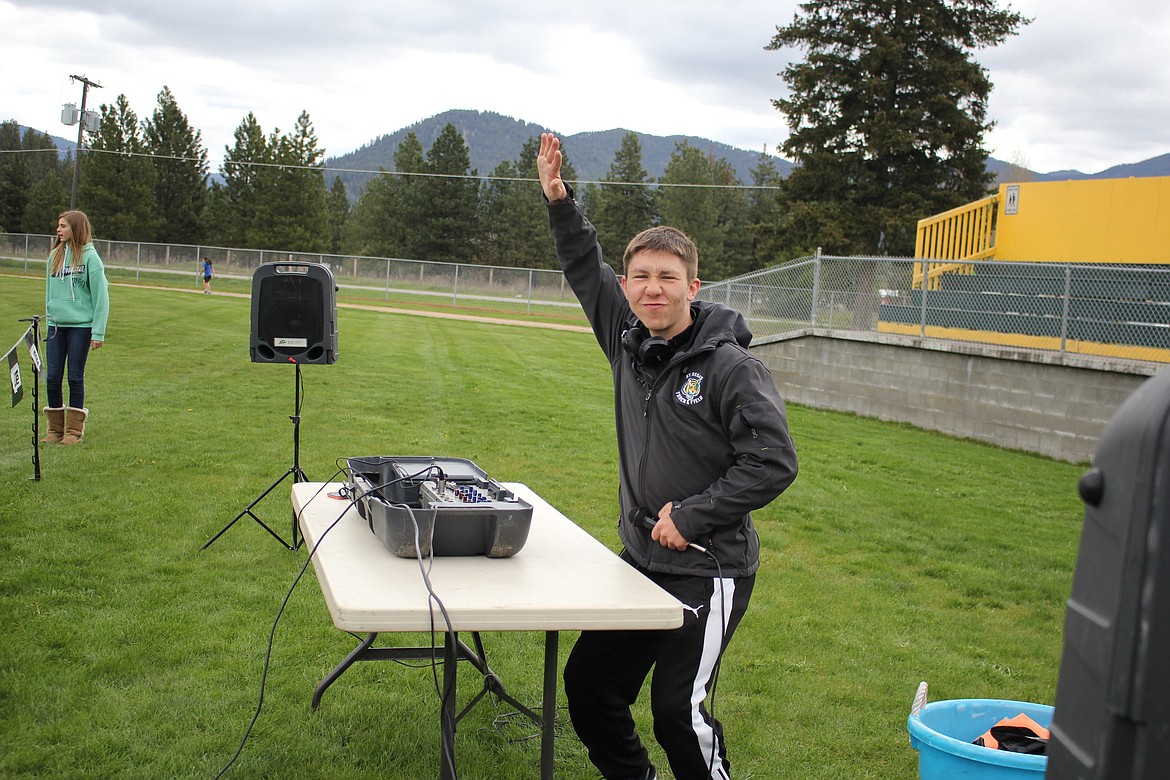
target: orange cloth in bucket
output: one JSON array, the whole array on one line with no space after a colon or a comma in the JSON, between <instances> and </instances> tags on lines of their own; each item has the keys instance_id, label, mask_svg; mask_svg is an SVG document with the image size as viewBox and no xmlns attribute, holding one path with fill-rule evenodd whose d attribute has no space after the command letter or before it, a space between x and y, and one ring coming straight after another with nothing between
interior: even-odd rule
<instances>
[{"instance_id":1,"label":"orange cloth in bucket","mask_svg":"<svg viewBox=\"0 0 1170 780\"><path fill-rule=\"evenodd\" d=\"M1047 743L1050 737L1050 730L1043 727L1026 715L1022 713L1014 717L1002 719L972 742L974 744L994 749L1001 749L1012 750L1016 752L1044 752L1036 749L1022 750L1015 746L1005 747L1002 743L1007 735L1021 736L1035 743Z\"/></svg>"}]
</instances>

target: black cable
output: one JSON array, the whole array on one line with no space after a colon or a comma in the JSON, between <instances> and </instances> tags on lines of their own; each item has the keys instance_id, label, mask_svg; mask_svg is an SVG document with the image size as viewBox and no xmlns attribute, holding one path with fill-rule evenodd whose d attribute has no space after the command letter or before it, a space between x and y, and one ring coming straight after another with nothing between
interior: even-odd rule
<instances>
[{"instance_id":1,"label":"black cable","mask_svg":"<svg viewBox=\"0 0 1170 780\"><path fill-rule=\"evenodd\" d=\"M313 547L295 578L279 608L270 630L262 673L258 703L252 718L233 756L216 776L216 780L224 777L241 754L246 743L262 711L267 680L277 625L297 585L305 572L314 553L329 531L338 524L352 505L352 499L324 533ZM308 501L312 501L329 483L324 483ZM334 476L341 472L335 472Z\"/></svg>"},{"instance_id":2,"label":"black cable","mask_svg":"<svg viewBox=\"0 0 1170 780\"><path fill-rule=\"evenodd\" d=\"M449 726L450 732L454 734L456 723L447 724L449 699L454 696L459 649L456 634L451 620L444 604L435 591L428 576L434 560L434 533L438 518L436 509L432 509L432 521L427 545L428 553L425 563L422 553L421 531L413 508L406 504L390 504L407 510L413 527L416 558L428 596L428 605L430 617L431 665L433 683L440 700L440 713L445 725ZM450 642L453 650L456 668L452 673L452 683L450 687L440 685L436 655L436 625L434 609L437 604L446 629L446 642ZM449 746L443 746L443 758L447 765L453 780L457 780L457 776L453 751ZM432 468L439 470L440 478L444 477L441 470L435 465L418 474L424 474Z\"/></svg>"},{"instance_id":3,"label":"black cable","mask_svg":"<svg viewBox=\"0 0 1170 780\"><path fill-rule=\"evenodd\" d=\"M296 587L306 571L315 553L328 534L344 517L347 512L360 500L369 494L406 479L410 479L426 473L433 467L429 467L416 475L404 476L373 487L368 491L359 495L356 489L338 516L323 532L308 554L304 563L294 579L279 608L270 630L262 673L258 703L252 718L234 754L216 776L216 780L223 778L241 754L263 708L266 685L277 626ZM348 470L340 468L303 504L302 511L326 488L332 479Z\"/></svg>"},{"instance_id":4,"label":"black cable","mask_svg":"<svg viewBox=\"0 0 1170 780\"><path fill-rule=\"evenodd\" d=\"M440 700L440 714L445 723L448 709L446 705L455 692L454 682L457 669L452 674L452 684L449 689L440 684L438 674L439 661L436 654L436 625L434 608L437 604L446 629L447 640L451 643L457 667L459 650L455 631L452 622L444 604L434 589L429 577L434 560L434 535L438 517L437 510L432 509L432 520L426 547L428 554L425 561L422 553L421 530L413 507L408 504L388 502L388 506L405 509L411 521L414 537L415 555L423 582L428 594L431 652L431 669L434 688ZM437 464L432 464L404 479L416 479L436 470L438 480L445 480L445 474ZM457 780L454 755L450 746L443 746L443 760L447 763L452 779ZM449 723L450 731L454 733L456 723Z\"/></svg>"}]
</instances>

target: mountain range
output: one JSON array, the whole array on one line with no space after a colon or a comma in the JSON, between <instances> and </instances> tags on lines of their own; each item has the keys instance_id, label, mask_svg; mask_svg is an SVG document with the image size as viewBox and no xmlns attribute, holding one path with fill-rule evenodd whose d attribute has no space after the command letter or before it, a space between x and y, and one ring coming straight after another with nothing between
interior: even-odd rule
<instances>
[{"instance_id":1,"label":"mountain range","mask_svg":"<svg viewBox=\"0 0 1170 780\"><path fill-rule=\"evenodd\" d=\"M429 149L444 127L450 123L460 132L469 149L471 169L484 176L490 175L501 161L517 159L525 141L544 132L557 130L492 112L469 110L449 110L377 138L351 152L326 158L327 182L332 182L334 174L342 179L351 198L356 199L369 179L381 169L394 170L393 156L399 144L410 132L414 132L425 149ZM685 135L657 136L638 132L643 165L651 180L662 176L678 143L682 142L728 161L743 182L751 183L751 170L758 165L763 150L749 151L708 139ZM1170 157L1169 153L1139 162L1115 166L1096 173L1067 170L1049 172L1021 171L1018 166L989 157L986 165L997 177L1017 180L1046 181L1163 176L1170 175ZM627 130L615 129L560 136L565 150L580 179L590 182L604 178ZM778 172L786 176L795 165L775 155L769 155ZM75 142L54 136L53 140L62 154L75 149Z\"/></svg>"}]
</instances>

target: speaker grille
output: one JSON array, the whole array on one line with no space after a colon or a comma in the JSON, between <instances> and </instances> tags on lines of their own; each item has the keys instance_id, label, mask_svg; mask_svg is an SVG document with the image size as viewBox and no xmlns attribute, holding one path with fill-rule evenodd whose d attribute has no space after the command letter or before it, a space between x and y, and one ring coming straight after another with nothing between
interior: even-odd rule
<instances>
[{"instance_id":1,"label":"speaker grille","mask_svg":"<svg viewBox=\"0 0 1170 780\"><path fill-rule=\"evenodd\" d=\"M326 266L317 264L290 265L286 264L266 264L257 269L253 280L252 317L252 361L257 362L333 363L336 351L336 314L332 274Z\"/></svg>"}]
</instances>

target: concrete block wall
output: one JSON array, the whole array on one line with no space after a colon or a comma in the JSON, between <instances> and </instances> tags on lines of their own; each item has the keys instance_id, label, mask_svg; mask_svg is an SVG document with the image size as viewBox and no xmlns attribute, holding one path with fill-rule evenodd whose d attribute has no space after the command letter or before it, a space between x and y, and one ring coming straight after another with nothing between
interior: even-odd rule
<instances>
[{"instance_id":1,"label":"concrete block wall","mask_svg":"<svg viewBox=\"0 0 1170 780\"><path fill-rule=\"evenodd\" d=\"M1076 463L1091 461L1100 433L1121 403L1146 379L1162 367L1156 364L981 345L938 342L888 334L811 329L756 340L750 350L769 368L784 398L793 403L899 422Z\"/></svg>"}]
</instances>

